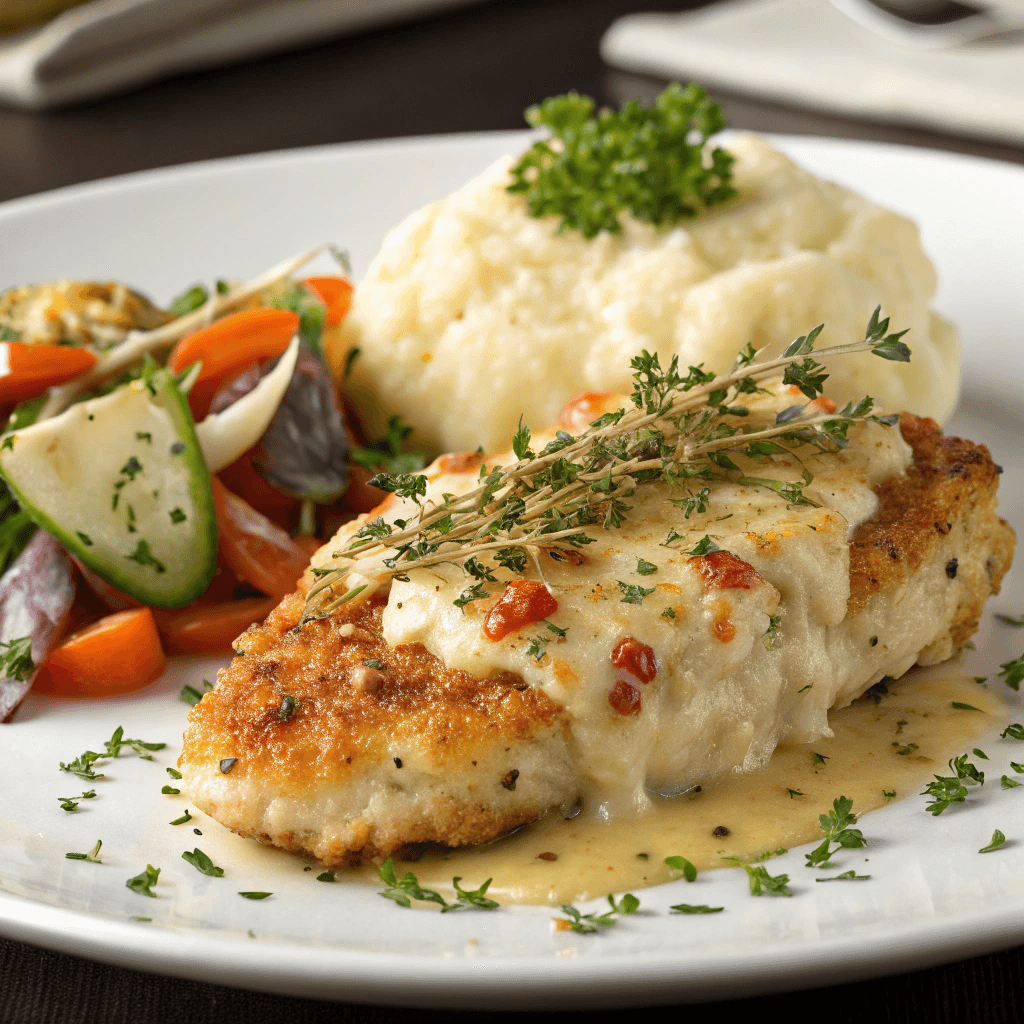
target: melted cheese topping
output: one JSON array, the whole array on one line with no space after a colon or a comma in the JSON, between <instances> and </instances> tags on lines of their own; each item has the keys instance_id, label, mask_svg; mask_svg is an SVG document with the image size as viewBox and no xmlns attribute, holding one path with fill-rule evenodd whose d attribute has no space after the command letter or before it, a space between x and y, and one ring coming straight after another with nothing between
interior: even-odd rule
<instances>
[{"instance_id":1,"label":"melted cheese topping","mask_svg":"<svg viewBox=\"0 0 1024 1024\"><path fill-rule=\"evenodd\" d=\"M765 763L780 739L802 742L830 735L826 710L847 703L884 674L880 656L864 637L856 656L831 633L844 621L849 590L849 537L877 508L873 486L906 470L911 454L898 431L872 423L851 428L849 448L834 456L801 449L799 456L743 465L748 474L779 480L797 480L806 466L814 478L804 493L820 506L791 506L771 489L716 482L707 511L687 519L671 499L680 495L659 484L645 485L629 500L633 508L620 530L593 529L580 566L541 551L526 576L539 580L538 566L559 606L547 619L566 633L563 638L536 622L495 642L483 634L484 617L512 575L494 566L498 584L486 584L490 597L459 608L453 603L471 582L459 567L442 565L410 572L408 582L393 581L383 621L385 639L392 645L421 643L447 665L484 677L500 669L517 673L568 710L575 757L588 804L606 818L648 808L652 791L672 796L730 771L750 771ZM428 471L428 502L446 492L462 494L476 485L479 460L442 457ZM689 552L704 535L757 571L739 588ZM613 648L629 636L654 650L658 674L647 684L612 663ZM634 687L642 701L638 713L616 712L608 698L618 682ZM384 518L409 518L415 507L393 500ZM770 649L764 642L772 616L780 616L779 639ZM634 603L626 600L628 586L650 590ZM640 559L658 567L652 574L637 573ZM684 535L665 546L670 530Z\"/></svg>"}]
</instances>

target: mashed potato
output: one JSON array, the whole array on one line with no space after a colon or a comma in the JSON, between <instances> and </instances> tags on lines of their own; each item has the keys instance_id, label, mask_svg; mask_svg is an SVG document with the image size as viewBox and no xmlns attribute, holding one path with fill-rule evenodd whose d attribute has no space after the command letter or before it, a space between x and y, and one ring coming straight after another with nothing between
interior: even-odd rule
<instances>
[{"instance_id":1,"label":"mashed potato","mask_svg":"<svg viewBox=\"0 0 1024 1024\"><path fill-rule=\"evenodd\" d=\"M506 443L521 416L535 430L553 422L567 399L581 392L630 390L629 358L645 349L658 352L664 365L677 353L682 367L701 363L718 373L728 369L747 342L772 354L822 321L826 324L819 346L860 340L873 309L880 304L895 330L910 328L911 365L889 363L867 354L832 361L826 393L840 402L870 394L885 407L945 419L956 404L959 386L959 354L955 328L927 308L937 282L913 222L846 189L811 175L756 136L738 136L729 148L737 156L733 178L740 198L666 232L624 217L622 233L586 240L576 232L557 233L557 218L531 218L521 197L506 192L513 157L501 160L452 195L410 216L392 231L356 290L341 352L358 345L348 389L371 434L381 434L388 414L398 413L415 428L419 445L439 450L491 449Z\"/></svg>"}]
</instances>

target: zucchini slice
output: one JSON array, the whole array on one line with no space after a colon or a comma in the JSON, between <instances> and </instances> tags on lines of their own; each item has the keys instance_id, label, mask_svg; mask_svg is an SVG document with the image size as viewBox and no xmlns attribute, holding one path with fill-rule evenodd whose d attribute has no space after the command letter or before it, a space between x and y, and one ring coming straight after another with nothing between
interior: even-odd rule
<instances>
[{"instance_id":1,"label":"zucchini slice","mask_svg":"<svg viewBox=\"0 0 1024 1024\"><path fill-rule=\"evenodd\" d=\"M206 591L215 573L217 561L217 522L210 478L196 435L186 398L169 372L160 370L147 380L135 380L107 395L71 406L57 417L5 434L0 442L0 469L19 503L38 525L62 542L73 555L110 584L144 604L162 608L182 607Z\"/></svg>"}]
</instances>

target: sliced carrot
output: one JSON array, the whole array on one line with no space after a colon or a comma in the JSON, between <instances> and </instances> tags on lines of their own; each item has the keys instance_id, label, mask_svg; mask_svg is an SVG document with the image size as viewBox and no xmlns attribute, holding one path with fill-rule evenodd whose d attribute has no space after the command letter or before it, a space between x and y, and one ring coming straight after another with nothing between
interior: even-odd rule
<instances>
[{"instance_id":1,"label":"sliced carrot","mask_svg":"<svg viewBox=\"0 0 1024 1024\"><path fill-rule=\"evenodd\" d=\"M354 286L348 279L336 277L323 276L304 279L303 285L319 297L326 307L324 326L328 328L334 327L341 323L349 311Z\"/></svg>"},{"instance_id":2,"label":"sliced carrot","mask_svg":"<svg viewBox=\"0 0 1024 1024\"><path fill-rule=\"evenodd\" d=\"M220 383L239 372L252 362L281 355L298 329L299 319L295 313L277 308L261 307L229 315L182 339L172 352L167 365L175 374L201 360L202 367L190 394L190 404L197 419L204 416Z\"/></svg>"},{"instance_id":3,"label":"sliced carrot","mask_svg":"<svg viewBox=\"0 0 1024 1024\"><path fill-rule=\"evenodd\" d=\"M253 463L254 449L250 449L219 473L218 476L227 488L278 525L287 528L293 525L293 520L297 520L297 513L301 503L277 490L257 471Z\"/></svg>"},{"instance_id":4,"label":"sliced carrot","mask_svg":"<svg viewBox=\"0 0 1024 1024\"><path fill-rule=\"evenodd\" d=\"M50 652L40 669L34 685L35 691L63 696L86 697L109 697L137 690L155 681L164 672L166 661L152 612L149 608L137 608L109 615L71 636Z\"/></svg>"},{"instance_id":5,"label":"sliced carrot","mask_svg":"<svg viewBox=\"0 0 1024 1024\"><path fill-rule=\"evenodd\" d=\"M36 346L13 342L2 342L0 346L0 404L20 402L40 395L49 388L76 378L94 367L98 361L98 357L86 349L69 346Z\"/></svg>"},{"instance_id":6,"label":"sliced carrot","mask_svg":"<svg viewBox=\"0 0 1024 1024\"><path fill-rule=\"evenodd\" d=\"M154 614L168 654L211 655L229 653L232 649L234 640L249 626L266 618L277 604L276 599L258 597L210 604L193 604L184 609L169 611L159 610Z\"/></svg>"},{"instance_id":7,"label":"sliced carrot","mask_svg":"<svg viewBox=\"0 0 1024 1024\"><path fill-rule=\"evenodd\" d=\"M216 476L212 480L217 510L220 554L229 567L243 580L262 592L279 600L293 591L309 562L307 554L280 528L242 499L227 489Z\"/></svg>"}]
</instances>

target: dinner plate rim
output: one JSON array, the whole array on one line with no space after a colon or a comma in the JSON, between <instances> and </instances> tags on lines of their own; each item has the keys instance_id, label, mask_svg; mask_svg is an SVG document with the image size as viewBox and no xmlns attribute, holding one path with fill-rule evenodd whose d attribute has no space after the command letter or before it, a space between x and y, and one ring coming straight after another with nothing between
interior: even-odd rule
<instances>
[{"instance_id":1,"label":"dinner plate rim","mask_svg":"<svg viewBox=\"0 0 1024 1024\"><path fill-rule=\"evenodd\" d=\"M884 934L790 943L773 948L771 956L752 959L749 950L680 955L639 953L594 958L480 957L444 961L435 956L376 953L345 948L246 939L146 926L39 902L0 890L0 934L17 940L125 967L292 995L403 1005L499 1009L628 1005L743 997L811 985L832 984L912 970L1005 947L1024 940L1024 900L1016 900L997 910L976 911L886 928ZM530 131L517 130L398 137L296 148L176 164L66 186L0 203L0 221L129 189L170 187L181 181L355 155L411 149L455 148L526 139ZM894 143L803 135L761 133L781 147L869 153L882 151L896 156L1006 172L1024 182L1024 167L1008 161ZM181 935L200 938L208 955L198 959L194 942L187 951Z\"/></svg>"}]
</instances>

